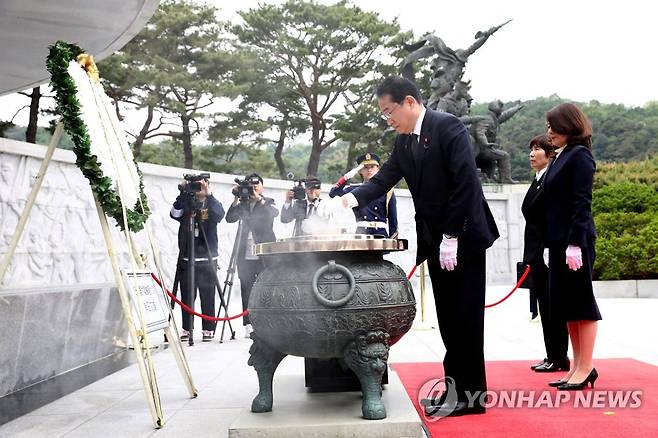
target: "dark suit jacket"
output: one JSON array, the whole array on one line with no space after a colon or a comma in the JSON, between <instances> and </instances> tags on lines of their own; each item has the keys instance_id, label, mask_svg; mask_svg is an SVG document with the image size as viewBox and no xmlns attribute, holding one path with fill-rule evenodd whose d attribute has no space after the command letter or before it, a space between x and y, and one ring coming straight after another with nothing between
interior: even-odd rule
<instances>
[{"instance_id":1,"label":"dark suit jacket","mask_svg":"<svg viewBox=\"0 0 658 438\"><path fill-rule=\"evenodd\" d=\"M224 216L225 213L222 205L212 194L206 198L206 207L197 213L196 219L204 231L209 245L207 250L201 231L194 238L194 242L195 258L204 258L208 257L208 249L210 250L210 256L215 258L218 254L218 247L217 226ZM188 258L188 251L189 227L185 220L182 210L183 206L179 195L173 205L174 210L178 210L181 216L174 216L172 211L169 216L179 222L178 239L179 254L181 258Z\"/></svg>"},{"instance_id":2,"label":"dark suit jacket","mask_svg":"<svg viewBox=\"0 0 658 438\"><path fill-rule=\"evenodd\" d=\"M422 125L418 146L420 150L415 160L409 143L409 135L398 135L391 155L372 179L352 192L361 205L366 205L372 200L386 193L403 177L406 181L413 198L416 214L416 227L418 243L417 264L421 263L431 254L437 254L443 233L459 237L459 252L464 253L489 248L499 235L492 215L483 194L477 171L467 130L455 116L427 109Z\"/></svg>"},{"instance_id":3,"label":"dark suit jacket","mask_svg":"<svg viewBox=\"0 0 658 438\"><path fill-rule=\"evenodd\" d=\"M544 177L544 189L546 196L547 220L546 239L548 244L574 245L585 248L589 246L596 236L591 210L593 179L596 166L590 150L584 146L576 145L566 147L559 156L550 165Z\"/></svg>"},{"instance_id":4,"label":"dark suit jacket","mask_svg":"<svg viewBox=\"0 0 658 438\"><path fill-rule=\"evenodd\" d=\"M300 201L294 200L287 206L284 204L281 211L281 223L289 223L295 220L295 211L297 207L297 202L303 202L305 205L305 219L309 218L308 217L308 198L304 199L306 200ZM318 203L323 200L319 197Z\"/></svg>"},{"instance_id":5,"label":"dark suit jacket","mask_svg":"<svg viewBox=\"0 0 658 438\"><path fill-rule=\"evenodd\" d=\"M529 188L523 201L521 209L525 220L523 261L527 264L543 263L543 251L545 246L546 220L546 201L543 187L543 183L545 176L545 172L538 181L534 179Z\"/></svg>"},{"instance_id":6,"label":"dark suit jacket","mask_svg":"<svg viewBox=\"0 0 658 438\"><path fill-rule=\"evenodd\" d=\"M243 221L243 229L241 238L238 248L238 263L244 259L248 235L250 230L255 244L275 241L276 239L273 229L273 220L279 213L275 205L275 201L270 198L263 198L262 201L255 204L251 212L244 214ZM226 221L230 223L239 221L242 207L240 204L236 205L232 204L226 215Z\"/></svg>"}]
</instances>

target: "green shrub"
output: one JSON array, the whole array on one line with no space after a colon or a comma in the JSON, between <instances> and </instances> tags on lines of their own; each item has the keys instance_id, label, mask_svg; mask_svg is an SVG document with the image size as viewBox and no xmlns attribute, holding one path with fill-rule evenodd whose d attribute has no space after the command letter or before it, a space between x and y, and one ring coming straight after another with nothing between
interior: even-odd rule
<instances>
[{"instance_id":1,"label":"green shrub","mask_svg":"<svg viewBox=\"0 0 658 438\"><path fill-rule=\"evenodd\" d=\"M658 278L658 159L654 158L640 162L604 165L604 173L597 173L592 208L598 237L596 244L597 255L594 267L594 279L613 280Z\"/></svg>"},{"instance_id":2,"label":"green shrub","mask_svg":"<svg viewBox=\"0 0 658 438\"><path fill-rule=\"evenodd\" d=\"M597 163L597 169L594 181L594 189L596 189L617 183L626 182L630 182L648 185L658 191L658 154L641 161L633 161L625 163Z\"/></svg>"},{"instance_id":3,"label":"green shrub","mask_svg":"<svg viewBox=\"0 0 658 438\"><path fill-rule=\"evenodd\" d=\"M657 213L655 212L645 212L641 213L618 211L612 212L600 213L594 217L597 235L600 238L605 238L618 237L626 233L628 234L635 235L643 228L649 224Z\"/></svg>"},{"instance_id":4,"label":"green shrub","mask_svg":"<svg viewBox=\"0 0 658 438\"><path fill-rule=\"evenodd\" d=\"M594 191L593 196L592 211L594 215L611 212L632 212L639 213L658 210L658 192L646 184L627 182L621 182L602 187Z\"/></svg>"},{"instance_id":5,"label":"green shrub","mask_svg":"<svg viewBox=\"0 0 658 438\"><path fill-rule=\"evenodd\" d=\"M658 214L654 211L654 218L646 227L642 228L638 234L636 239L642 251L634 261L637 265L638 275L642 278L658 278Z\"/></svg>"},{"instance_id":6,"label":"green shrub","mask_svg":"<svg viewBox=\"0 0 658 438\"><path fill-rule=\"evenodd\" d=\"M645 213L605 213L595 217L598 236L596 243L596 258L594 268L594 278L602 280L613 280L658 278L658 213L654 211ZM628 223L624 225L624 217Z\"/></svg>"}]
</instances>

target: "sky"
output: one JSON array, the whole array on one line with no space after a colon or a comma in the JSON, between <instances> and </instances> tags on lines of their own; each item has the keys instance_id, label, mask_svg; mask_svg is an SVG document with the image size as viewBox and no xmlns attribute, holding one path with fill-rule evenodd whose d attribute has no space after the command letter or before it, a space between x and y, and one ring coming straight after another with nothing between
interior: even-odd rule
<instances>
[{"instance_id":1,"label":"sky","mask_svg":"<svg viewBox=\"0 0 658 438\"><path fill-rule=\"evenodd\" d=\"M492 36L468 61L465 78L472 80L471 94L477 102L487 102L497 98L505 101L524 100L554 94L577 101L597 100L606 103L620 103L630 106L640 106L652 100L658 100L658 67L656 22L658 18L658 6L655 2L635 0L614 1L554 0L547 1L469 0L435 1L427 0L352 0L353 4L367 10L379 13L383 19L397 19L403 30L413 30L415 35L434 33L453 49L466 48L473 42L475 33L510 20L514 20ZM236 17L235 10L258 6L263 1L245 0L238 2L215 0L207 2L221 8L226 17Z\"/></svg>"},{"instance_id":2,"label":"sky","mask_svg":"<svg viewBox=\"0 0 658 438\"><path fill-rule=\"evenodd\" d=\"M656 24L658 4L644 0L609 1L555 0L541 2L530 0L462 0L442 1L420 0L352 0L353 4L367 10L379 13L383 19L397 19L403 30L413 30L415 35L433 32L453 49L466 48L473 42L475 33L508 20L514 20L496 33L468 61L464 77L471 80L471 94L476 102L525 100L554 94L576 101L597 100L604 103L620 103L629 106L641 106L650 101L658 99L658 68ZM256 6L260 3L283 3L278 0L263 1L251 0L206 0L219 8L222 18L238 19L236 11ZM28 103L27 98L13 95L0 98L0 120L8 120L21 105ZM26 125L26 109L15 122Z\"/></svg>"}]
</instances>

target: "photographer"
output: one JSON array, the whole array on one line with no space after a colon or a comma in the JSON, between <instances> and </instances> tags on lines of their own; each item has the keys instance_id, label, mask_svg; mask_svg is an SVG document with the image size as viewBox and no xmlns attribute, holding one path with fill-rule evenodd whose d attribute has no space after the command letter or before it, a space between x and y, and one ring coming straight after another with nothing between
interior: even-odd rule
<instances>
[{"instance_id":1,"label":"photographer","mask_svg":"<svg viewBox=\"0 0 658 438\"><path fill-rule=\"evenodd\" d=\"M316 214L318 205L320 201L321 181L313 176L304 180L300 181L299 184L287 192L286 199L281 212L281 223L289 223L296 219L307 219ZM301 196L301 182L305 182L304 197Z\"/></svg>"},{"instance_id":2,"label":"photographer","mask_svg":"<svg viewBox=\"0 0 658 438\"><path fill-rule=\"evenodd\" d=\"M254 172L242 181L236 180L237 184L233 189L234 200L229 209L226 216L226 222L233 223L242 219L242 231L240 240L238 244L237 261L238 275L240 279L243 310L247 309L251 290L256 277L264 268L264 262L258 256L253 253L253 245L266 242L271 242L277 240L273 231L273 220L279 214L274 199L263 197L263 179ZM253 330L248 315L243 318L243 323L245 327L246 337L249 338Z\"/></svg>"},{"instance_id":3,"label":"photographer","mask_svg":"<svg viewBox=\"0 0 658 438\"><path fill-rule=\"evenodd\" d=\"M179 260L178 265L178 276L180 283L182 301L193 309L198 287L201 303L202 314L215 315L215 290L216 262L218 253L217 225L224 216L224 210L221 204L212 194L208 180L209 174L202 174L198 176L185 175L185 180L179 186L180 193L171 209L170 216L181 224L178 233ZM193 238L195 286L190 288L190 261L189 257L190 249L190 237L189 222L191 214L194 222ZM193 316L182 309L182 326L181 341L187 341L193 328ZM211 321L203 320L202 325L204 343L212 340L216 323Z\"/></svg>"}]
</instances>

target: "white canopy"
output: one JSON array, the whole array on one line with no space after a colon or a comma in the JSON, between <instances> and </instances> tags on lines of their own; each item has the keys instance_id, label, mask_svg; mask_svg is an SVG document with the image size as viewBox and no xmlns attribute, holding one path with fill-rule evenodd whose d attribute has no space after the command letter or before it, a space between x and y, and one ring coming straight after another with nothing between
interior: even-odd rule
<instances>
[{"instance_id":1,"label":"white canopy","mask_svg":"<svg viewBox=\"0 0 658 438\"><path fill-rule=\"evenodd\" d=\"M34 87L49 81L49 76L45 64L49 45L59 40L77 44L94 56L97 61L110 55L125 45L142 29L158 7L160 0L58 0L54 1L34 0L1 0L0 5L0 96Z\"/></svg>"}]
</instances>

